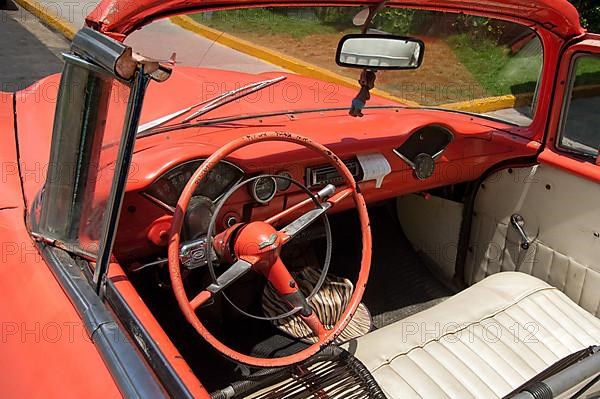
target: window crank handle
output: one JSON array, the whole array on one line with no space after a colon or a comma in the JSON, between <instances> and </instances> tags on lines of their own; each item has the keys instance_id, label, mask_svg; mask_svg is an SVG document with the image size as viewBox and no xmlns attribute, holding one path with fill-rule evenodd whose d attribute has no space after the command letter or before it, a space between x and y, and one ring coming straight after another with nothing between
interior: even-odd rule
<instances>
[{"instance_id":1,"label":"window crank handle","mask_svg":"<svg viewBox=\"0 0 600 399\"><path fill-rule=\"evenodd\" d=\"M522 216L518 214L513 214L511 217L511 223L517 231L521 237L521 249L528 250L531 244L531 240L529 239L525 230L525 222Z\"/></svg>"}]
</instances>

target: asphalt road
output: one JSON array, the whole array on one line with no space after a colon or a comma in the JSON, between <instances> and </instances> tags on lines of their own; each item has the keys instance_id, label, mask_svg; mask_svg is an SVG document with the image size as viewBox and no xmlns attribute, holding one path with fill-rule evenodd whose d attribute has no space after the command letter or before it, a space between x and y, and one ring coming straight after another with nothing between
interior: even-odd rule
<instances>
[{"instance_id":1,"label":"asphalt road","mask_svg":"<svg viewBox=\"0 0 600 399\"><path fill-rule=\"evenodd\" d=\"M124 42L129 45L137 52L149 57L157 59L168 59L174 51L177 55L177 61L179 65L197 66L253 73L257 73L269 71L281 71L282 69L256 58L213 42L213 41L186 30L172 23L167 18L155 22L133 33ZM44 7L46 12L54 14L78 29L84 26L85 17L94 10L99 0L36 0Z\"/></svg>"},{"instance_id":2,"label":"asphalt road","mask_svg":"<svg viewBox=\"0 0 600 399\"><path fill-rule=\"evenodd\" d=\"M69 42L61 35L43 26L36 17L19 7L10 0L6 4L0 12L0 90L7 92L17 91L26 88L41 78L54 73L60 72L62 68L61 52L66 51L69 47Z\"/></svg>"},{"instance_id":3,"label":"asphalt road","mask_svg":"<svg viewBox=\"0 0 600 399\"><path fill-rule=\"evenodd\" d=\"M175 51L178 64L191 66L212 68L250 73L258 73L272 71L282 71L283 69L256 58L219 44L182 28L172 23L168 20L159 20L133 33L126 39L125 43L131 46L137 52L156 59L167 59Z\"/></svg>"}]
</instances>

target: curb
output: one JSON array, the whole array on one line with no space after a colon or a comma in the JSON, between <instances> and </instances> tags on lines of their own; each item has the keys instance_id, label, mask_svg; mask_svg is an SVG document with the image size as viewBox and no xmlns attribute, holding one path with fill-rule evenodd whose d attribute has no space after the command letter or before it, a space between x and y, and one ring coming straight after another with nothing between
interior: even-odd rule
<instances>
[{"instance_id":1,"label":"curb","mask_svg":"<svg viewBox=\"0 0 600 399\"><path fill-rule=\"evenodd\" d=\"M519 103L519 99L513 95L503 95L505 96L491 97L453 103L443 104L438 107L456 111L461 111L479 113L485 113L497 111L502 109L513 108Z\"/></svg>"},{"instance_id":2,"label":"curb","mask_svg":"<svg viewBox=\"0 0 600 399\"><path fill-rule=\"evenodd\" d=\"M46 7L34 0L14 0L17 4L35 16L45 25L57 31L67 39L67 40L72 41L77 31L69 22L58 16L48 11Z\"/></svg>"},{"instance_id":3,"label":"curb","mask_svg":"<svg viewBox=\"0 0 600 399\"><path fill-rule=\"evenodd\" d=\"M301 75L341 85L347 87L355 89L360 87L356 80L351 79L317 66L283 54L279 52L269 49L198 23L188 16L176 16L170 18L171 22L180 27L223 45L246 54L257 58ZM371 92L380 97L396 101L411 106L420 106L416 102L394 96L384 91L375 89Z\"/></svg>"}]
</instances>

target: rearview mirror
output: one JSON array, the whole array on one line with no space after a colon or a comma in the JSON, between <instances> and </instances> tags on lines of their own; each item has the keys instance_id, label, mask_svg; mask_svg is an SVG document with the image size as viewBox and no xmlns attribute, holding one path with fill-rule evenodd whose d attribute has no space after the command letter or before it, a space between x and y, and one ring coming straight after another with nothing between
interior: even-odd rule
<instances>
[{"instance_id":1,"label":"rearview mirror","mask_svg":"<svg viewBox=\"0 0 600 399\"><path fill-rule=\"evenodd\" d=\"M422 62L425 48L424 44L420 39L381 34L351 34L343 37L339 43L336 55L336 62L339 66L354 68L382 70L396 70L415 69L419 68Z\"/></svg>"}]
</instances>

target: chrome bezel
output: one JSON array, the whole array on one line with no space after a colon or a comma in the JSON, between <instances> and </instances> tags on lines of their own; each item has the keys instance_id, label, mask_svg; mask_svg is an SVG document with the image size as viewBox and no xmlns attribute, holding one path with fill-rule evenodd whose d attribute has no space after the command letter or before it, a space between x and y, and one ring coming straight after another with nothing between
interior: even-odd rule
<instances>
[{"instance_id":1,"label":"chrome bezel","mask_svg":"<svg viewBox=\"0 0 600 399\"><path fill-rule=\"evenodd\" d=\"M449 138L449 140L447 144L437 152L433 154L421 153L431 157L434 162L434 170L437 166L437 160L444 152L452 142L455 138L455 134L447 127L437 124L432 124L423 126L413 131L408 137L410 137L419 132L426 127L437 127L445 131ZM426 180L432 176L424 177L420 176L417 172L417 165L398 150L399 147L392 149L393 153L405 162L409 166L412 168L415 176L418 180ZM418 154L418 156L422 154Z\"/></svg>"},{"instance_id":2,"label":"chrome bezel","mask_svg":"<svg viewBox=\"0 0 600 399\"><path fill-rule=\"evenodd\" d=\"M269 176L263 176L253 181L250 185L250 193L253 199L258 203L264 205L269 203L275 196L277 192L277 181L275 177ZM256 191L258 183L263 179L268 179L272 180L273 184L273 190L269 195L268 199L260 199Z\"/></svg>"},{"instance_id":3,"label":"chrome bezel","mask_svg":"<svg viewBox=\"0 0 600 399\"><path fill-rule=\"evenodd\" d=\"M424 153L420 153L415 159L413 170L416 178L420 180L424 180L428 179L434 175L436 167L435 159L431 155ZM430 163L426 166L430 166L430 173L426 174L422 174L421 166L424 161Z\"/></svg>"},{"instance_id":4,"label":"chrome bezel","mask_svg":"<svg viewBox=\"0 0 600 399\"><path fill-rule=\"evenodd\" d=\"M276 178L277 187L277 191L281 192L286 191L290 188L292 184L290 180L284 178L278 179L280 178ZM294 177L292 175L289 171L286 170L282 170L284 171L277 172L276 175L279 176L284 176L290 179ZM284 182L282 183L285 184L285 188L280 186L280 182Z\"/></svg>"}]
</instances>

